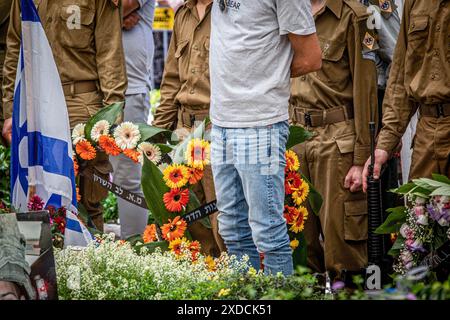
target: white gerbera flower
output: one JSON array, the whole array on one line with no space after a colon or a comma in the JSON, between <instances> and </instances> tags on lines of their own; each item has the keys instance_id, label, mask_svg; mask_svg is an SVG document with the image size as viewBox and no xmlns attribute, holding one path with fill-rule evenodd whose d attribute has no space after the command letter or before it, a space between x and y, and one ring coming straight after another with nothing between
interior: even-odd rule
<instances>
[{"instance_id":1,"label":"white gerbera flower","mask_svg":"<svg viewBox=\"0 0 450 320\"><path fill-rule=\"evenodd\" d=\"M116 128L114 132L114 136L116 143L122 150L129 149L134 149L139 141L141 137L138 126L130 122L124 122Z\"/></svg>"},{"instance_id":2,"label":"white gerbera flower","mask_svg":"<svg viewBox=\"0 0 450 320\"><path fill-rule=\"evenodd\" d=\"M104 120L100 120L94 125L91 131L91 139L96 142L98 142L99 138L103 135L108 135L109 133L110 125L108 121Z\"/></svg>"},{"instance_id":3,"label":"white gerbera flower","mask_svg":"<svg viewBox=\"0 0 450 320\"><path fill-rule=\"evenodd\" d=\"M72 137L73 145L79 144L78 143L86 140L84 132L85 132L85 124L80 123L75 126L72 132Z\"/></svg>"},{"instance_id":4,"label":"white gerbera flower","mask_svg":"<svg viewBox=\"0 0 450 320\"><path fill-rule=\"evenodd\" d=\"M143 142L139 144L138 149L141 155L145 155L146 156L148 160L152 161L154 164L158 164L161 160L161 151L159 147L151 143L147 142ZM142 164L143 162L143 156L142 158Z\"/></svg>"}]
</instances>

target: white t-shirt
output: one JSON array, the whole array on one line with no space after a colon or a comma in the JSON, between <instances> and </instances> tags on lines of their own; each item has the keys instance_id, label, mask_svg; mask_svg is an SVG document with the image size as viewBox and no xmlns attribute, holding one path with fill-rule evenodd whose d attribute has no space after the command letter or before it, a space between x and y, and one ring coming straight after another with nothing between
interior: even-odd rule
<instances>
[{"instance_id":1,"label":"white t-shirt","mask_svg":"<svg viewBox=\"0 0 450 320\"><path fill-rule=\"evenodd\" d=\"M315 23L312 14L310 0L228 0L226 9L222 12L219 6L219 0L215 0L212 10L212 26L210 46L211 120L214 125L229 128L243 128L269 125L288 119L288 104L290 93L290 68L293 56L293 51L287 35L291 33L302 35L307 35L315 33Z\"/></svg>"}]
</instances>

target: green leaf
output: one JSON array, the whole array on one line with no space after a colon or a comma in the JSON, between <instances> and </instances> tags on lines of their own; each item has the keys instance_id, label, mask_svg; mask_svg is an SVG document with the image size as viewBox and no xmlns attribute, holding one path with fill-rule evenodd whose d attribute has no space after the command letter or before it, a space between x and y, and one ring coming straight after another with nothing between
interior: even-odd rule
<instances>
[{"instance_id":1,"label":"green leaf","mask_svg":"<svg viewBox=\"0 0 450 320\"><path fill-rule=\"evenodd\" d=\"M405 239L401 236L399 235L391 248L388 252L388 254L395 257L399 255L403 245L405 241Z\"/></svg>"},{"instance_id":2,"label":"green leaf","mask_svg":"<svg viewBox=\"0 0 450 320\"><path fill-rule=\"evenodd\" d=\"M134 246L138 243L143 243L144 241L141 235L136 235L132 236L126 239L126 241L130 243L132 245L130 246Z\"/></svg>"},{"instance_id":3,"label":"green leaf","mask_svg":"<svg viewBox=\"0 0 450 320\"><path fill-rule=\"evenodd\" d=\"M85 135L90 142L93 142L91 138L91 132L93 127L98 121L103 120L108 121L110 125L113 125L117 120L123 111L124 102L117 102L119 103L114 103L108 106L104 107L94 115L94 116L90 118L86 124L85 131Z\"/></svg>"},{"instance_id":4,"label":"green leaf","mask_svg":"<svg viewBox=\"0 0 450 320\"><path fill-rule=\"evenodd\" d=\"M286 145L286 150L290 149L296 145L300 144L311 138L314 134L311 132L299 126L290 126L289 131L289 136L288 141Z\"/></svg>"},{"instance_id":5,"label":"green leaf","mask_svg":"<svg viewBox=\"0 0 450 320\"><path fill-rule=\"evenodd\" d=\"M293 261L294 269L298 266L307 266L307 245L306 240L304 234L304 232L301 232L293 237L299 241L299 247L296 248L293 252Z\"/></svg>"},{"instance_id":6,"label":"green leaf","mask_svg":"<svg viewBox=\"0 0 450 320\"><path fill-rule=\"evenodd\" d=\"M174 218L176 215L168 211L165 206L163 200L163 195L171 190L166 186L163 180L163 174L155 164L144 157L144 164L142 170L142 175L141 182L143 191L146 201L148 207L156 222L161 226L167 222L169 218Z\"/></svg>"},{"instance_id":7,"label":"green leaf","mask_svg":"<svg viewBox=\"0 0 450 320\"><path fill-rule=\"evenodd\" d=\"M141 136L139 143L146 141L160 134L164 134L164 135L168 140L170 137L172 132L168 130L148 125L149 124L142 123L138 123L136 124L139 128L139 129Z\"/></svg>"},{"instance_id":8,"label":"green leaf","mask_svg":"<svg viewBox=\"0 0 450 320\"><path fill-rule=\"evenodd\" d=\"M155 144L160 148L162 154L167 154L171 152L172 152L173 148L172 146L166 144L162 144L158 143L159 144Z\"/></svg>"},{"instance_id":9,"label":"green leaf","mask_svg":"<svg viewBox=\"0 0 450 320\"><path fill-rule=\"evenodd\" d=\"M430 196L450 196L450 185L448 185L438 188L431 193Z\"/></svg>"},{"instance_id":10,"label":"green leaf","mask_svg":"<svg viewBox=\"0 0 450 320\"><path fill-rule=\"evenodd\" d=\"M390 214L389 215L381 226L378 227L375 231L375 233L380 234L388 234L392 233L397 232L399 231L402 224L406 222L407 211L405 207L401 206L402 207L391 208L387 210Z\"/></svg>"},{"instance_id":11,"label":"green leaf","mask_svg":"<svg viewBox=\"0 0 450 320\"><path fill-rule=\"evenodd\" d=\"M308 201L311 208L314 214L318 216L323 203L323 199L321 195L314 187L308 179L302 174L301 175L302 179L308 183L310 188L310 192L308 196Z\"/></svg>"},{"instance_id":12,"label":"green leaf","mask_svg":"<svg viewBox=\"0 0 450 320\"><path fill-rule=\"evenodd\" d=\"M418 179L418 180L423 182L429 185L429 186L437 188L442 187L449 186L450 184L443 182L426 178L420 178L422 179Z\"/></svg>"},{"instance_id":13,"label":"green leaf","mask_svg":"<svg viewBox=\"0 0 450 320\"><path fill-rule=\"evenodd\" d=\"M433 179L437 181L445 183L450 185L450 180L447 176L438 174L432 174Z\"/></svg>"},{"instance_id":14,"label":"green leaf","mask_svg":"<svg viewBox=\"0 0 450 320\"><path fill-rule=\"evenodd\" d=\"M403 185L398 188L390 190L391 192L399 194L408 194L411 190L415 188L416 186L415 184L411 182Z\"/></svg>"}]
</instances>

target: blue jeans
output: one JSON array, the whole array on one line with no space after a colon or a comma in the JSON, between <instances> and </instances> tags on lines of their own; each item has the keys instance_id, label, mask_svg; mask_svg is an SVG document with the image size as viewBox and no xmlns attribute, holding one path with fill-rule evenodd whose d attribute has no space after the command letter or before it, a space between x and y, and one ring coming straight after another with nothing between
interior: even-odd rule
<instances>
[{"instance_id":1,"label":"blue jeans","mask_svg":"<svg viewBox=\"0 0 450 320\"><path fill-rule=\"evenodd\" d=\"M265 274L275 274L280 272L287 276L293 273L292 251L290 245L286 222L283 216L285 190L284 186L285 148L289 132L289 127L287 121L268 126L238 129L213 126L211 134L212 146L211 150L213 172L217 199L219 231L227 247L229 254L236 255L239 259L244 255L248 255L252 266L258 270L260 266L260 253L264 254Z\"/></svg>"}]
</instances>

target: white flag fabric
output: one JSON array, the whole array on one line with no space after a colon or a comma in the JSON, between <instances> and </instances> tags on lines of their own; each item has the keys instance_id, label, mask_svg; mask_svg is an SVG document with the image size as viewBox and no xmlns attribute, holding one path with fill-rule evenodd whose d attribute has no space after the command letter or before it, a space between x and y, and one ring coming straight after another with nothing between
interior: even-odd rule
<instances>
[{"instance_id":1,"label":"white flag fabric","mask_svg":"<svg viewBox=\"0 0 450 320\"><path fill-rule=\"evenodd\" d=\"M68 211L77 212L76 191L70 129L67 107L59 75L50 46L41 23L35 6L32 0L21 0L22 25L22 39L16 77L13 116L13 129L11 153L11 182L12 206L19 211L26 211L31 186L34 193L42 199L46 206L51 205L57 208L64 206ZM79 225L78 218L74 215Z\"/></svg>"}]
</instances>

